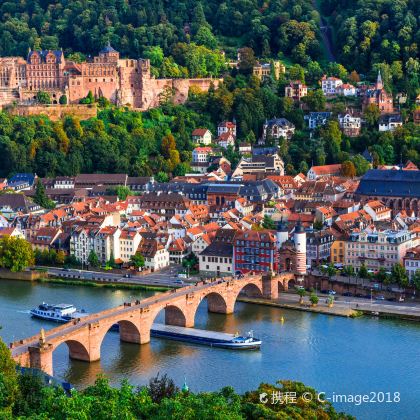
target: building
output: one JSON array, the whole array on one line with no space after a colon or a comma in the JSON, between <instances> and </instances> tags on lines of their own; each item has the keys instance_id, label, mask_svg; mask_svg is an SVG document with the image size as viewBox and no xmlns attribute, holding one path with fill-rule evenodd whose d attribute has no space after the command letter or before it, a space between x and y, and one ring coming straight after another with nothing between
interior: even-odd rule
<instances>
[{"instance_id":1,"label":"building","mask_svg":"<svg viewBox=\"0 0 420 420\"><path fill-rule=\"evenodd\" d=\"M415 110L414 109L413 116L413 121L415 125L420 125L420 107Z\"/></svg>"},{"instance_id":2,"label":"building","mask_svg":"<svg viewBox=\"0 0 420 420\"><path fill-rule=\"evenodd\" d=\"M132 256L136 253L142 238L138 231L135 229L122 229L119 239L120 243L120 258L123 263L129 262Z\"/></svg>"},{"instance_id":3,"label":"building","mask_svg":"<svg viewBox=\"0 0 420 420\"><path fill-rule=\"evenodd\" d=\"M403 210L412 211L418 216L420 209L420 170L393 170L371 169L362 177L355 193L355 199L374 200L379 200L395 212Z\"/></svg>"},{"instance_id":4,"label":"building","mask_svg":"<svg viewBox=\"0 0 420 420\"><path fill-rule=\"evenodd\" d=\"M346 242L345 251L344 265L354 267L357 272L363 264L369 270L377 271L381 268L385 268L389 272L395 264L402 263L407 251L415 245L416 241L413 234L407 230L394 231L390 229L378 230L372 225L362 230L354 230L349 234L349 238Z\"/></svg>"},{"instance_id":5,"label":"building","mask_svg":"<svg viewBox=\"0 0 420 420\"><path fill-rule=\"evenodd\" d=\"M0 195L0 213L7 218L10 219L14 218L17 214L26 214L37 213L42 212L42 208L24 195L22 194L15 194L7 193Z\"/></svg>"},{"instance_id":6,"label":"building","mask_svg":"<svg viewBox=\"0 0 420 420\"><path fill-rule=\"evenodd\" d=\"M243 232L238 233L234 241L233 251L234 259L234 271L244 273L252 272L257 273L278 272L278 249L276 243L276 236L272 231L266 230L256 231L248 230Z\"/></svg>"},{"instance_id":7,"label":"building","mask_svg":"<svg viewBox=\"0 0 420 420\"><path fill-rule=\"evenodd\" d=\"M233 135L236 139L237 133L237 126L235 121L231 122L232 121L224 121L220 123L219 122L217 134L219 138L223 133L229 133Z\"/></svg>"},{"instance_id":8,"label":"building","mask_svg":"<svg viewBox=\"0 0 420 420\"><path fill-rule=\"evenodd\" d=\"M339 125L343 133L347 136L352 137L356 137L360 135L362 121L360 116L355 114L349 113L339 114L338 117Z\"/></svg>"},{"instance_id":9,"label":"building","mask_svg":"<svg viewBox=\"0 0 420 420\"><path fill-rule=\"evenodd\" d=\"M345 259L345 249L346 241L341 238L336 238L331 245L330 252L330 259L331 263L336 264L340 264L344 265Z\"/></svg>"},{"instance_id":10,"label":"building","mask_svg":"<svg viewBox=\"0 0 420 420\"><path fill-rule=\"evenodd\" d=\"M316 128L326 124L329 119L331 118L332 114L331 112L311 112L307 115L305 115L304 119L308 121L308 126L310 130L312 130L316 129Z\"/></svg>"},{"instance_id":11,"label":"building","mask_svg":"<svg viewBox=\"0 0 420 420\"><path fill-rule=\"evenodd\" d=\"M339 176L341 175L341 171L342 165L340 164L330 164L332 165L312 166L310 169L307 174L307 179L310 180L315 180L321 177L328 176Z\"/></svg>"},{"instance_id":12,"label":"building","mask_svg":"<svg viewBox=\"0 0 420 420\"><path fill-rule=\"evenodd\" d=\"M232 179L242 179L244 175L248 174L259 173L267 173L271 174L284 175L284 163L277 153L272 155L253 155L250 157L242 157L235 170L232 174Z\"/></svg>"},{"instance_id":13,"label":"building","mask_svg":"<svg viewBox=\"0 0 420 420\"><path fill-rule=\"evenodd\" d=\"M332 245L335 241L335 237L331 230L327 229L328 230L315 231L307 232L306 237L306 264L310 266L317 266L322 263L330 261L331 249Z\"/></svg>"},{"instance_id":14,"label":"building","mask_svg":"<svg viewBox=\"0 0 420 420\"><path fill-rule=\"evenodd\" d=\"M162 216L167 220L169 220L176 214L183 216L188 211L191 201L186 197L182 195L177 193L165 194L157 194L151 192L139 197L138 203L141 210L146 210L150 212L158 214Z\"/></svg>"},{"instance_id":15,"label":"building","mask_svg":"<svg viewBox=\"0 0 420 420\"><path fill-rule=\"evenodd\" d=\"M356 87L350 84L344 83L343 84L337 87L336 89L336 93L337 95L346 96L356 96L357 92Z\"/></svg>"},{"instance_id":16,"label":"building","mask_svg":"<svg viewBox=\"0 0 420 420\"><path fill-rule=\"evenodd\" d=\"M303 97L307 96L308 89L307 86L297 79L296 81L289 82L291 83L285 87L285 97L292 98L295 102L299 102Z\"/></svg>"},{"instance_id":17,"label":"building","mask_svg":"<svg viewBox=\"0 0 420 420\"><path fill-rule=\"evenodd\" d=\"M212 143L212 135L210 131L210 130L203 128L198 128L192 131L192 139L193 143L200 144L208 145Z\"/></svg>"},{"instance_id":18,"label":"building","mask_svg":"<svg viewBox=\"0 0 420 420\"><path fill-rule=\"evenodd\" d=\"M193 150L192 155L192 160L194 163L199 162L203 163L208 163L209 161L209 156L212 152L214 150L210 147L197 147Z\"/></svg>"},{"instance_id":19,"label":"building","mask_svg":"<svg viewBox=\"0 0 420 420\"><path fill-rule=\"evenodd\" d=\"M337 94L337 88L342 85L343 85L343 81L340 79L332 76L328 77L325 74L321 80L321 88L324 94L324 95L328 96L329 95L333 95Z\"/></svg>"},{"instance_id":20,"label":"building","mask_svg":"<svg viewBox=\"0 0 420 420\"><path fill-rule=\"evenodd\" d=\"M140 245L138 246L137 253L141 254L144 258L145 265L143 266L153 272L158 271L170 265L170 258L168 250L163 246L160 242L153 238L142 238Z\"/></svg>"},{"instance_id":21,"label":"building","mask_svg":"<svg viewBox=\"0 0 420 420\"><path fill-rule=\"evenodd\" d=\"M61 96L65 95L69 104L76 104L90 92L97 98L103 96L118 105L127 105L143 110L159 106L162 94L169 89L173 92L173 99L175 103L182 103L186 101L190 87L195 86L206 92L212 84L216 86L220 83L220 79L155 79L150 73L151 68L149 59L121 59L118 51L108 44L98 55L83 62L77 63L66 59L62 50L47 50L29 51L26 60L20 57L6 57L0 58L0 87L2 94L0 98L0 105L9 105L15 102L29 104L34 102L38 91L45 91L49 93L53 104L58 104Z\"/></svg>"},{"instance_id":22,"label":"building","mask_svg":"<svg viewBox=\"0 0 420 420\"><path fill-rule=\"evenodd\" d=\"M199 256L199 267L200 275L207 277L215 277L232 276L234 267L233 262L233 244L236 233L236 231L231 229L222 229L218 230L214 239L211 244L202 251Z\"/></svg>"},{"instance_id":23,"label":"building","mask_svg":"<svg viewBox=\"0 0 420 420\"><path fill-rule=\"evenodd\" d=\"M410 281L413 279L417 272L420 273L420 246L417 246L408 250L407 251L405 256L403 259L403 264L406 271L409 279Z\"/></svg>"},{"instance_id":24,"label":"building","mask_svg":"<svg viewBox=\"0 0 420 420\"><path fill-rule=\"evenodd\" d=\"M277 141L281 137L286 139L290 139L293 135L295 131L295 126L285 118L275 118L270 120L266 120L263 126L263 140L266 141L270 137Z\"/></svg>"},{"instance_id":25,"label":"building","mask_svg":"<svg viewBox=\"0 0 420 420\"><path fill-rule=\"evenodd\" d=\"M393 113L395 114L386 114L382 115L379 119L379 130L380 132L389 131L394 131L397 127L401 127L403 124L401 115L397 113Z\"/></svg>"},{"instance_id":26,"label":"building","mask_svg":"<svg viewBox=\"0 0 420 420\"><path fill-rule=\"evenodd\" d=\"M374 201L369 201L363 206L363 210L371 216L373 222L390 220L391 218L391 209L384 205L385 204L378 200L372 200Z\"/></svg>"},{"instance_id":27,"label":"building","mask_svg":"<svg viewBox=\"0 0 420 420\"><path fill-rule=\"evenodd\" d=\"M380 71L379 70L377 81L375 85L367 90L364 95L362 107L364 111L368 105L376 105L379 109L382 114L393 113L394 110L393 105L393 100L392 95L387 92L384 88Z\"/></svg>"},{"instance_id":28,"label":"building","mask_svg":"<svg viewBox=\"0 0 420 420\"><path fill-rule=\"evenodd\" d=\"M274 60L270 63L263 63L257 62L253 67L253 75L259 79L262 80L268 79L272 77L273 79L278 80L280 76L280 74L284 74L286 70L285 66L278 60Z\"/></svg>"},{"instance_id":29,"label":"building","mask_svg":"<svg viewBox=\"0 0 420 420\"><path fill-rule=\"evenodd\" d=\"M228 132L226 133L222 133L215 141L215 142L218 146L223 148L226 149L230 146L234 147L235 143L235 137L232 133Z\"/></svg>"}]
</instances>

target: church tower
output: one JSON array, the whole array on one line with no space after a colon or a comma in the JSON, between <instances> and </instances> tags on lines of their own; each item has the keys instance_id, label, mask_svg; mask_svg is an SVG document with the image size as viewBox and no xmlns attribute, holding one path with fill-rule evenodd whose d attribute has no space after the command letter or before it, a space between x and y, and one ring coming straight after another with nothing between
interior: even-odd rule
<instances>
[{"instance_id":1,"label":"church tower","mask_svg":"<svg viewBox=\"0 0 420 420\"><path fill-rule=\"evenodd\" d=\"M378 73L376 85L376 89L378 90L382 90L383 88L383 83L381 73L379 69Z\"/></svg>"}]
</instances>

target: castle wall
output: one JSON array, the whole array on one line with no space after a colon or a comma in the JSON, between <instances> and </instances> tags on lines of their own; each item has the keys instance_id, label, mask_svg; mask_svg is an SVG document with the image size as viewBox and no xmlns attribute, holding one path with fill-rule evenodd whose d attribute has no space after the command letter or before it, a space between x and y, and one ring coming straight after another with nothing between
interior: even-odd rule
<instances>
[{"instance_id":1,"label":"castle wall","mask_svg":"<svg viewBox=\"0 0 420 420\"><path fill-rule=\"evenodd\" d=\"M97 116L97 109L96 105L84 105L78 104L76 105L48 105L44 106L40 105L19 105L8 110L12 115L25 116L46 114L53 121L57 121L66 116L76 116L81 120L85 120Z\"/></svg>"}]
</instances>

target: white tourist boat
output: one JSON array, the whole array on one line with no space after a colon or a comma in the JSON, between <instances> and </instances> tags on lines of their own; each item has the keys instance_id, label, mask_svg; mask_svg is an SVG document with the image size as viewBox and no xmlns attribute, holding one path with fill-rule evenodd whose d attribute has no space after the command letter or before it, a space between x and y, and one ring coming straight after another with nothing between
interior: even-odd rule
<instances>
[{"instance_id":1,"label":"white tourist boat","mask_svg":"<svg viewBox=\"0 0 420 420\"><path fill-rule=\"evenodd\" d=\"M30 310L30 313L33 317L45 320L61 323L69 322L73 319L85 317L89 314L83 310L78 311L74 305L61 303L62 304L51 304L43 303L36 308Z\"/></svg>"}]
</instances>

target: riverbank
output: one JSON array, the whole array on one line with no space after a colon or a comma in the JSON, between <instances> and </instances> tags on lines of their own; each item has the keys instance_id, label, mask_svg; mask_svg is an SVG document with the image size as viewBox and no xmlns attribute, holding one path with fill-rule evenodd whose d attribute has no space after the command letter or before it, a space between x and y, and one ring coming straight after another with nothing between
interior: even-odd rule
<instances>
[{"instance_id":1,"label":"riverbank","mask_svg":"<svg viewBox=\"0 0 420 420\"><path fill-rule=\"evenodd\" d=\"M258 298L253 298L240 296L237 300L245 303L249 303L262 305L281 308L285 309L302 311L330 315L345 317L357 317L359 312L350 308L343 308L335 306L331 307L325 306L311 306L310 304L306 304L300 305L299 303L283 302L279 299L280 300L269 300Z\"/></svg>"},{"instance_id":2,"label":"riverbank","mask_svg":"<svg viewBox=\"0 0 420 420\"><path fill-rule=\"evenodd\" d=\"M121 290L132 290L149 291L164 292L170 289L166 287L160 286L153 286L137 284L127 282L121 283L111 282L91 281L72 279L73 280L58 278L48 278L42 277L36 280L36 282L47 284L49 283L53 284L57 284L75 286L82 286L95 288L103 288Z\"/></svg>"}]
</instances>

